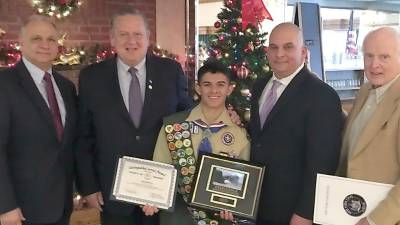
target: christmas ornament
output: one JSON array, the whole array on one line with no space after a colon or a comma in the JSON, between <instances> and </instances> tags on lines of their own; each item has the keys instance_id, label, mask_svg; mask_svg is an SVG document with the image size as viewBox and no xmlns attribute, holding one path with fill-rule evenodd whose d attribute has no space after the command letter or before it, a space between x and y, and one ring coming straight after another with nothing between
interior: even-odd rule
<instances>
[{"instance_id":1,"label":"christmas ornament","mask_svg":"<svg viewBox=\"0 0 400 225\"><path fill-rule=\"evenodd\" d=\"M239 78L244 79L248 77L249 73L249 72L248 68L242 65L237 71L237 75Z\"/></svg>"},{"instance_id":2,"label":"christmas ornament","mask_svg":"<svg viewBox=\"0 0 400 225\"><path fill-rule=\"evenodd\" d=\"M266 54L268 51L268 47L267 46L263 46L263 50Z\"/></svg>"},{"instance_id":3,"label":"christmas ornament","mask_svg":"<svg viewBox=\"0 0 400 225\"><path fill-rule=\"evenodd\" d=\"M251 118L251 112L249 108L246 108L244 114L243 113L243 117L247 123L248 122L249 122Z\"/></svg>"},{"instance_id":4,"label":"christmas ornament","mask_svg":"<svg viewBox=\"0 0 400 225\"><path fill-rule=\"evenodd\" d=\"M220 21L216 21L214 24L215 29L216 28L220 28L221 26L221 22Z\"/></svg>"},{"instance_id":5,"label":"christmas ornament","mask_svg":"<svg viewBox=\"0 0 400 225\"><path fill-rule=\"evenodd\" d=\"M230 8L232 8L234 5L234 1L232 0L227 0L226 3L226 5Z\"/></svg>"},{"instance_id":6,"label":"christmas ornament","mask_svg":"<svg viewBox=\"0 0 400 225\"><path fill-rule=\"evenodd\" d=\"M247 89L243 89L240 91L242 96L246 97L250 95L250 90L246 88Z\"/></svg>"},{"instance_id":7,"label":"christmas ornament","mask_svg":"<svg viewBox=\"0 0 400 225\"><path fill-rule=\"evenodd\" d=\"M226 38L222 35L221 34L218 38L219 41L224 41L225 39Z\"/></svg>"},{"instance_id":8,"label":"christmas ornament","mask_svg":"<svg viewBox=\"0 0 400 225\"><path fill-rule=\"evenodd\" d=\"M237 71L239 67L238 66L237 64L233 64L232 66L231 64L231 68L235 73Z\"/></svg>"},{"instance_id":9,"label":"christmas ornament","mask_svg":"<svg viewBox=\"0 0 400 225\"><path fill-rule=\"evenodd\" d=\"M237 32L238 30L238 26L237 25L233 25L231 29L232 32Z\"/></svg>"},{"instance_id":10,"label":"christmas ornament","mask_svg":"<svg viewBox=\"0 0 400 225\"><path fill-rule=\"evenodd\" d=\"M258 46L261 44L261 40L260 39L256 39L254 42L255 45Z\"/></svg>"},{"instance_id":11,"label":"christmas ornament","mask_svg":"<svg viewBox=\"0 0 400 225\"><path fill-rule=\"evenodd\" d=\"M265 72L269 72L270 71L270 67L268 65L264 65L263 68L264 73Z\"/></svg>"}]
</instances>

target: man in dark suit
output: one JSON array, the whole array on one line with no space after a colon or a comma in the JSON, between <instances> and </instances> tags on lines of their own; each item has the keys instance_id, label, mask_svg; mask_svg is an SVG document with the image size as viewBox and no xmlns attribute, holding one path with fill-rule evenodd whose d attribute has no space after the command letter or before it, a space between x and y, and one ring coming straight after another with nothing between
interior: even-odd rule
<instances>
[{"instance_id":1,"label":"man in dark suit","mask_svg":"<svg viewBox=\"0 0 400 225\"><path fill-rule=\"evenodd\" d=\"M187 83L180 65L175 61L146 54L149 43L149 31L146 20L139 11L128 9L113 16L111 26L111 44L115 49L118 56L83 69L80 76L79 94L80 104L80 136L78 144L78 187L90 206L97 208L101 211L101 220L103 225L158 224L158 216L145 217L140 207L110 200L110 196L115 169L120 156L131 156L151 160L158 133L161 127L163 117L180 110L187 109L192 103L187 93Z\"/></svg>"},{"instance_id":2,"label":"man in dark suit","mask_svg":"<svg viewBox=\"0 0 400 225\"><path fill-rule=\"evenodd\" d=\"M253 91L251 123L249 128L252 139L251 160L266 165L266 170L259 208L258 224L269 225L301 225L312 224L316 173L333 174L337 166L339 155L343 122L340 100L334 90L322 81L304 65L306 53L301 32L297 26L291 23L283 23L274 28L269 36L268 60L273 71L273 75L260 80L255 85Z\"/></svg>"},{"instance_id":3,"label":"man in dark suit","mask_svg":"<svg viewBox=\"0 0 400 225\"><path fill-rule=\"evenodd\" d=\"M22 27L19 40L23 57L16 67L7 69L0 72L0 225L7 225L67 225L72 208L72 184L74 167L73 152L76 128L76 92L73 84L52 69L52 62L58 54L58 42L59 34L54 24L46 17L36 15L29 18L27 22Z\"/></svg>"}]
</instances>

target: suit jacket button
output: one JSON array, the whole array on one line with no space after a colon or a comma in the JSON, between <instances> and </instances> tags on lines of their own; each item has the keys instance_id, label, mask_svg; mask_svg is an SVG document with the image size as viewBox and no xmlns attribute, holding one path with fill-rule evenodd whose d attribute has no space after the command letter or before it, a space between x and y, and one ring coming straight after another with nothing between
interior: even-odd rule
<instances>
[{"instance_id":1,"label":"suit jacket button","mask_svg":"<svg viewBox=\"0 0 400 225\"><path fill-rule=\"evenodd\" d=\"M139 135L135 137L138 142L140 140L140 136Z\"/></svg>"}]
</instances>

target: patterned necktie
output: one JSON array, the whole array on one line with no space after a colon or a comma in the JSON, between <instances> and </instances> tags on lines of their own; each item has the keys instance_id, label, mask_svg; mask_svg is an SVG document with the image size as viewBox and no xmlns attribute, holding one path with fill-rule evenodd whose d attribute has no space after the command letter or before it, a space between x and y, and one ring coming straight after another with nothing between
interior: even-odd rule
<instances>
[{"instance_id":1,"label":"patterned necktie","mask_svg":"<svg viewBox=\"0 0 400 225\"><path fill-rule=\"evenodd\" d=\"M271 88L267 96L261 111L260 114L260 123L262 129L268 116L277 100L277 91L278 87L282 84L277 80L273 80L273 83Z\"/></svg>"},{"instance_id":2,"label":"patterned necktie","mask_svg":"<svg viewBox=\"0 0 400 225\"><path fill-rule=\"evenodd\" d=\"M203 137L199 145L198 150L199 156L203 153L207 152L208 153L212 153L212 148L209 139L213 133L216 133L221 129L226 126L223 122L223 121L218 122L220 123L215 123L211 124L208 126L205 122L200 119L196 120L193 123L200 127L202 130L202 135Z\"/></svg>"},{"instance_id":3,"label":"patterned necktie","mask_svg":"<svg viewBox=\"0 0 400 225\"><path fill-rule=\"evenodd\" d=\"M52 115L54 124L56 130L57 138L61 143L63 132L63 127L62 123L61 116L54 89L50 74L46 72L43 79L45 83L45 87L50 111Z\"/></svg>"},{"instance_id":4,"label":"patterned necktie","mask_svg":"<svg viewBox=\"0 0 400 225\"><path fill-rule=\"evenodd\" d=\"M131 75L131 80L129 88L129 113L131 118L134 123L134 124L137 129L140 125L140 121L142 112L143 104L140 87L140 85L137 75L138 77L138 72L136 68L132 67L128 70Z\"/></svg>"}]
</instances>

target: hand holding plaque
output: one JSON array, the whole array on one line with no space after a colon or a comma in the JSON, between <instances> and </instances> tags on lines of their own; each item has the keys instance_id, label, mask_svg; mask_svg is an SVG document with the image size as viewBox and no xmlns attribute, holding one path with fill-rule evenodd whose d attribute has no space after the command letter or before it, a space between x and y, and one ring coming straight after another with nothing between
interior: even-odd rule
<instances>
[{"instance_id":1,"label":"hand holding plaque","mask_svg":"<svg viewBox=\"0 0 400 225\"><path fill-rule=\"evenodd\" d=\"M193 185L193 192L190 201L190 206L204 208L210 210L217 211L226 210L232 212L235 217L252 219L256 219L258 204L265 168L246 161L210 154L204 154L198 161L198 165Z\"/></svg>"},{"instance_id":2,"label":"hand holding plaque","mask_svg":"<svg viewBox=\"0 0 400 225\"><path fill-rule=\"evenodd\" d=\"M121 201L142 205L150 205L162 209L172 211L174 206L177 171L172 165L126 156L119 159L119 162L116 171L113 189L112 189L111 199Z\"/></svg>"}]
</instances>

